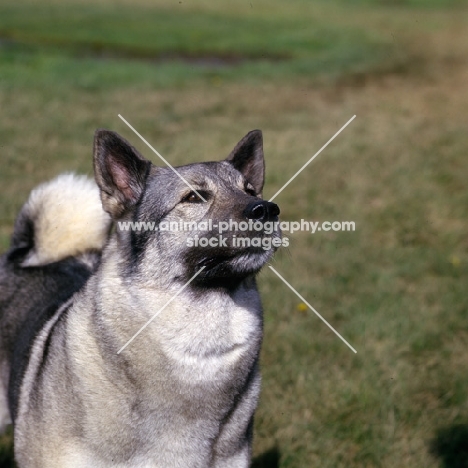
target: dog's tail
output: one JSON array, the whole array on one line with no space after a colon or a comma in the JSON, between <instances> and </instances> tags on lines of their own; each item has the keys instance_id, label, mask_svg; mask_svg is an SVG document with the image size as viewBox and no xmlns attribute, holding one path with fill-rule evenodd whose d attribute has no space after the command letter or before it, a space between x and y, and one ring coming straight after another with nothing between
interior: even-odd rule
<instances>
[{"instance_id":1,"label":"dog's tail","mask_svg":"<svg viewBox=\"0 0 468 468\"><path fill-rule=\"evenodd\" d=\"M102 250L107 239L111 222L109 215L103 210L100 198L99 190L95 182L85 176L78 176L74 174L63 174L50 181L40 185L32 191L27 201L23 206L17 218L12 239L12 248L23 253L21 266L38 266L58 261L67 257L79 255L91 251Z\"/></svg>"}]
</instances>

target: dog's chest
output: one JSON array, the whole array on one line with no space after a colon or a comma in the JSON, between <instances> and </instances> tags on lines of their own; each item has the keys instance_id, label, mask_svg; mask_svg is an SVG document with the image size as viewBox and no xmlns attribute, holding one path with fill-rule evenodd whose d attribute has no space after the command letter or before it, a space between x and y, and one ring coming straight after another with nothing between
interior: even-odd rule
<instances>
[{"instance_id":1,"label":"dog's chest","mask_svg":"<svg viewBox=\"0 0 468 468\"><path fill-rule=\"evenodd\" d=\"M232 380L241 380L258 357L262 336L262 321L260 300L257 290L242 291L239 298L214 293L196 298L188 296L177 298L161 312L157 316L145 332L150 334L145 342L153 344L152 348L158 355L151 366L158 377L177 380L181 385L195 385L205 387L208 392L210 385L214 385L217 393L223 384L229 385ZM148 294L145 298L140 300L145 302L144 307L157 313L160 307L161 297L155 298ZM153 365L161 360L165 362L164 366ZM151 354L148 349L141 349L141 353Z\"/></svg>"}]
</instances>

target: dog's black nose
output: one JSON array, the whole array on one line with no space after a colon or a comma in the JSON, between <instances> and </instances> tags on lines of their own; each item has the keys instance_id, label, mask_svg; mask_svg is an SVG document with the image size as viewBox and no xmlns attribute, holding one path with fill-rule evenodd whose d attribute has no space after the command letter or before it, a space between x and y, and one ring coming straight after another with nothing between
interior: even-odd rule
<instances>
[{"instance_id":1,"label":"dog's black nose","mask_svg":"<svg viewBox=\"0 0 468 468\"><path fill-rule=\"evenodd\" d=\"M255 201L248 204L244 210L243 215L248 219L256 220L261 221L265 221L273 218L279 215L280 211L279 207L274 203L261 200L263 201Z\"/></svg>"}]
</instances>

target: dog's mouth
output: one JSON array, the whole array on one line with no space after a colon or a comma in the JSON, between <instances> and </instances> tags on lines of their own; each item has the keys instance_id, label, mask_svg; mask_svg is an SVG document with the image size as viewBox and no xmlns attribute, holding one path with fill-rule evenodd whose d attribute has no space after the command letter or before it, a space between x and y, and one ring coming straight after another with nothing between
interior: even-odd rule
<instances>
[{"instance_id":1,"label":"dog's mouth","mask_svg":"<svg viewBox=\"0 0 468 468\"><path fill-rule=\"evenodd\" d=\"M266 249L259 247L249 247L244 249L221 251L214 249L209 249L193 251L188 259L190 265L190 269L194 274L202 268L204 269L199 275L197 280L205 282L207 281L224 279L228 281L243 278L256 273L270 260L273 255L276 248Z\"/></svg>"},{"instance_id":2,"label":"dog's mouth","mask_svg":"<svg viewBox=\"0 0 468 468\"><path fill-rule=\"evenodd\" d=\"M216 267L221 264L227 264L235 261L239 259L247 260L259 256L263 257L266 256L270 257L273 253L260 248L250 248L243 251L234 252L230 254L224 254L214 253L210 256L208 251L206 257L200 260L197 265L199 268L204 267L207 269L217 268Z\"/></svg>"},{"instance_id":3,"label":"dog's mouth","mask_svg":"<svg viewBox=\"0 0 468 468\"><path fill-rule=\"evenodd\" d=\"M239 221L219 221L217 228L190 238L187 245L189 248L186 252L186 263L189 272L193 275L203 269L197 277L197 283L210 284L214 282L226 282L240 280L256 273L269 261L275 252L282 245L282 238L278 223L279 208L274 203L254 201L244 211L244 217ZM232 229L225 229L227 225Z\"/></svg>"},{"instance_id":4,"label":"dog's mouth","mask_svg":"<svg viewBox=\"0 0 468 468\"><path fill-rule=\"evenodd\" d=\"M205 271L208 271L215 268L221 264L222 263L227 263L234 259L237 256L234 254L232 255L216 256L204 258L197 264L197 268L203 268L207 270Z\"/></svg>"}]
</instances>

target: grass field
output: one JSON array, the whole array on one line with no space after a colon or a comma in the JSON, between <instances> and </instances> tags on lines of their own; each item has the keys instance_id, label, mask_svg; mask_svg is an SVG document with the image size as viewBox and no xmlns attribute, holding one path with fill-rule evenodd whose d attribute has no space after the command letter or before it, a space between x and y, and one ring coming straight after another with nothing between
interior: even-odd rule
<instances>
[{"instance_id":1,"label":"grass field","mask_svg":"<svg viewBox=\"0 0 468 468\"><path fill-rule=\"evenodd\" d=\"M0 251L6 250L15 216L32 186L61 172L72 170L91 174L92 135L99 126L119 131L149 158L153 157L116 115L121 113L173 164L224 158L247 130L263 129L267 167L266 199L273 194L355 113L357 119L276 198L284 220L355 221L356 232L291 233L289 249L278 252L273 265L358 351L354 354L268 270L262 272L259 280L265 307L265 339L262 357L263 389L255 426L255 468L468 467L468 294L468 190L468 5L461 1L344 1L268 0L246 2L180 1L43 0L3 1L0 10ZM0 438L0 467L11 467L11 433Z\"/></svg>"}]
</instances>

